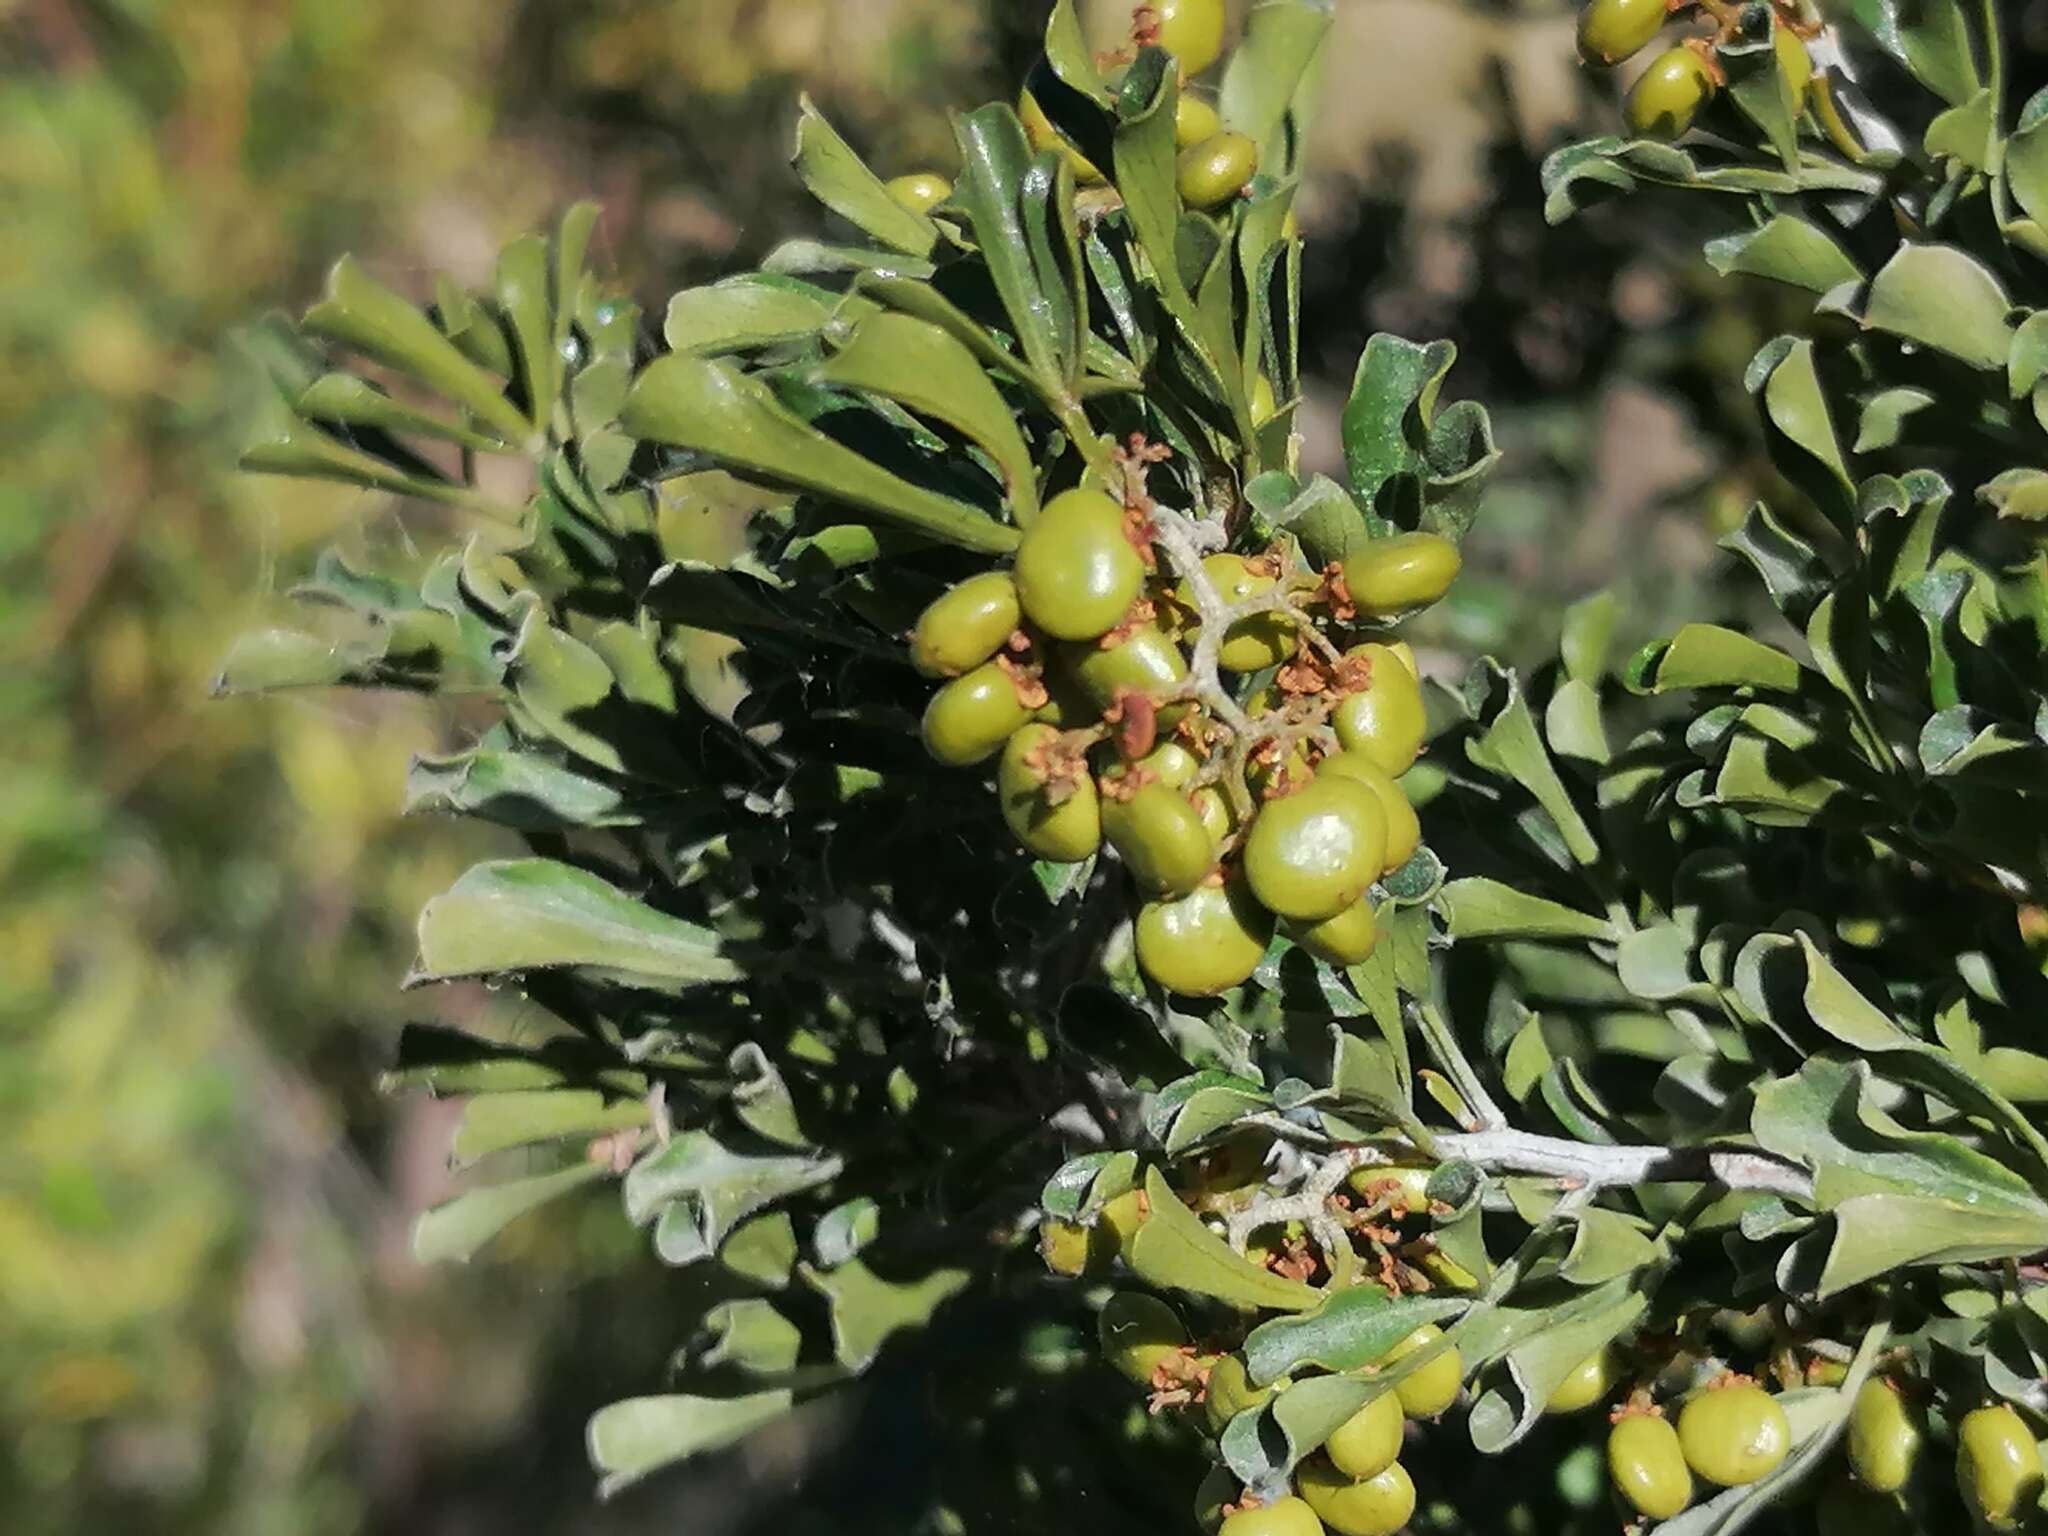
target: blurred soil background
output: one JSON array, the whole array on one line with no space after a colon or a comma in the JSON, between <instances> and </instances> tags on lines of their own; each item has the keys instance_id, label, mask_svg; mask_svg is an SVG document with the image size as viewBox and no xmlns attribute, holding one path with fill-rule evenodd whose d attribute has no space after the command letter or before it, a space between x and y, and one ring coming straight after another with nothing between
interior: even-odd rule
<instances>
[{"instance_id":1,"label":"blurred soil background","mask_svg":"<svg viewBox=\"0 0 2048 1536\"><path fill-rule=\"evenodd\" d=\"M324 544L446 538L444 521L376 495L235 474L260 384L235 332L274 305L304 306L344 250L422 298L436 270L482 281L498 244L589 194L605 204L597 259L657 317L667 296L819 226L784 160L795 97L805 89L884 173L952 164L947 108L1012 93L1043 25L1041 0L1 0L0 8L0 1111L0 1523L11 1535L272 1536L900 1530L888 1510L928 1469L917 1413L945 1338L885 1369L874 1383L719 1460L594 1506L580 1428L594 1405L658 1385L677 1287L603 1197L529 1219L467 1269L423 1272L407 1252L411 1216L446 1193L449 1105L380 1097L377 1076L405 1019L521 1025L513 1006L476 992L402 993L414 911L492 844L477 831L398 817L407 757L448 744L463 724L399 700L311 696L280 705L208 700L209 675L236 632L269 619ZM1578 69L1563 1L1338 0L1316 179L1307 192L1310 468L1332 469L1347 372L1373 329L1457 340L1456 393L1490 405L1506 459L1459 592L1422 637L1439 666L1477 650L1540 657L1566 600L1619 581L1644 632L1718 605L1714 539L1762 488L1740 368L1773 328L1771 295L1720 286L1693 263L1694 232L1635 208L1545 233L1536 172L1548 147L1609 122L1616 84ZM2038 74L2040 5L2020 18Z\"/></svg>"}]
</instances>

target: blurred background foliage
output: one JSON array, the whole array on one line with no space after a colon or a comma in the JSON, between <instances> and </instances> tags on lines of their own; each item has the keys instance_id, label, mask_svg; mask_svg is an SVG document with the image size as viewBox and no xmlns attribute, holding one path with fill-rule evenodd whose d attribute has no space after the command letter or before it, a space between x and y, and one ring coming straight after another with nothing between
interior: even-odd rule
<instances>
[{"instance_id":1,"label":"blurred background foliage","mask_svg":"<svg viewBox=\"0 0 2048 1536\"><path fill-rule=\"evenodd\" d=\"M929 1479L983 1481L955 1501L979 1529L998 1529L1011 1446L1034 1444L1038 1473L1104 1485L1103 1442L1034 1421L1028 1370L1076 1368L1060 1340L1007 1339L1000 1319L958 1319L862 1389L707 1466L593 1509L579 1426L597 1402L651 1385L674 1291L603 1199L526 1222L468 1271L421 1272L405 1248L410 1215L446 1192L447 1105L380 1100L375 1079L405 1018L519 1030L515 1005L462 992L400 994L414 911L480 851L470 835L398 819L406 758L459 737L464 724L386 700L209 703L207 677L233 634L263 620L324 543L433 544L449 531L415 506L233 473L258 386L236 332L275 304L301 305L344 249L417 294L435 269L480 280L498 243L586 193L605 203L598 258L655 313L670 290L760 254L813 217L784 161L795 94L804 89L881 168L951 167L946 109L1009 93L1037 47L1041 0L430 0L0 0L0 571L0 1473L9 1532L391 1533L882 1530ZM1629 209L1546 232L1535 172L1543 151L1610 111L1615 86L1577 69L1565 1L1340 0L1308 226L1311 468L1335 460L1335 412L1362 341L1377 328L1458 340L1458 392L1489 404L1508 454L1465 581L1423 637L1442 663L1479 649L1529 657L1551 642L1563 601L1615 581L1648 631L1720 607L1713 540L1764 489L1740 368L1775 328L1771 294L1730 288L1691 264L1695 233ZM918 1433L925 1414L984 1414L989 1462L934 1466ZM1077 1508L1080 1526L1167 1520L1141 1488ZM2028 72L2048 31L2033 5L2019 19Z\"/></svg>"}]
</instances>

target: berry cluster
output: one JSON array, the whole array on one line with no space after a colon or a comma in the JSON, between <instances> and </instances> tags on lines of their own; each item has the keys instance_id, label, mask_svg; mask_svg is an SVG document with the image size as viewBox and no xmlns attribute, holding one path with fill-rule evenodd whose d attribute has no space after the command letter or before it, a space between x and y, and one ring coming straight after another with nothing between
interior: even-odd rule
<instances>
[{"instance_id":1,"label":"berry cluster","mask_svg":"<svg viewBox=\"0 0 2048 1536\"><path fill-rule=\"evenodd\" d=\"M1578 16L1578 50L1586 63L1606 67L1617 66L1647 48L1673 19L1689 12L1713 24L1711 32L1689 37L1657 54L1629 90L1625 105L1626 120L1636 136L1675 139L1690 129L1699 112L1729 81L1719 50L1742 34L1746 7L1735 0L1590 0ZM1832 136L1840 127L1823 79L1816 88L1814 63L1804 41L1818 32L1789 0L1774 0L1770 10L1770 41L1777 73L1794 119L1815 108L1821 128Z\"/></svg>"},{"instance_id":2,"label":"berry cluster","mask_svg":"<svg viewBox=\"0 0 2048 1536\"><path fill-rule=\"evenodd\" d=\"M1159 985L1188 994L1211 995L1245 981L1267 950L1278 917L1296 942L1333 964L1357 964L1375 945L1372 884L1413 856L1421 839L1416 814L1396 781L1422 750L1425 713L1412 655L1371 628L1442 596L1460 566L1456 546L1433 533L1394 534L1323 570L1308 570L1290 540L1248 552L1203 549L1222 540L1222 526L1155 505L1145 488L1145 470L1163 451L1137 442L1119 456L1125 479L1117 494L1089 485L1054 496L1025 531L1010 568L977 574L944 593L923 612L910 639L914 664L928 676L947 679L924 712L923 743L939 762L964 767L995 759L1000 812L1021 846L1041 860L1075 864L1111 846L1143 898L1135 923L1138 963Z\"/></svg>"}]
</instances>

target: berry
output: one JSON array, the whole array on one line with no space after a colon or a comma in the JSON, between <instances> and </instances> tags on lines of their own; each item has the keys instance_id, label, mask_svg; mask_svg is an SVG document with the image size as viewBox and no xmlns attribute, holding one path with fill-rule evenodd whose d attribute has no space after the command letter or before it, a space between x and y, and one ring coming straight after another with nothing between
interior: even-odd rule
<instances>
[{"instance_id":1,"label":"berry","mask_svg":"<svg viewBox=\"0 0 2048 1536\"><path fill-rule=\"evenodd\" d=\"M1060 733L1048 724L1031 723L1013 733L1006 744L997 771L997 794L1004 821L1022 846L1038 858L1057 863L1078 863L1098 851L1103 831L1098 792L1084 762L1073 761L1068 772L1057 774L1059 799L1048 793L1047 758Z\"/></svg>"},{"instance_id":2,"label":"berry","mask_svg":"<svg viewBox=\"0 0 2048 1536\"><path fill-rule=\"evenodd\" d=\"M1159 1366L1182 1355L1189 1338L1176 1312L1153 1296L1135 1292L1119 1292L1111 1297L1098 1317L1098 1338L1103 1358L1122 1374L1140 1386L1149 1387Z\"/></svg>"},{"instance_id":3,"label":"berry","mask_svg":"<svg viewBox=\"0 0 2048 1536\"><path fill-rule=\"evenodd\" d=\"M1297 627L1287 615L1274 610L1239 619L1228 627L1217 653L1218 665L1229 672L1248 673L1279 665L1294 653ZM1277 579L1245 556L1225 553L1206 556L1201 567L1219 597L1229 605L1272 591ZM1176 600L1181 606L1192 608L1194 600L1186 582L1177 589Z\"/></svg>"},{"instance_id":4,"label":"berry","mask_svg":"<svg viewBox=\"0 0 2048 1536\"><path fill-rule=\"evenodd\" d=\"M1569 1415L1599 1404L1606 1399L1614 1380L1614 1360L1610 1350L1604 1347L1573 1368L1553 1391L1545 1405L1545 1412L1556 1415Z\"/></svg>"},{"instance_id":5,"label":"berry","mask_svg":"<svg viewBox=\"0 0 2048 1536\"><path fill-rule=\"evenodd\" d=\"M1250 182L1258 166L1257 148L1247 136L1225 129L1207 139L1181 150L1177 162L1177 184L1182 200L1190 207L1211 211L1232 199Z\"/></svg>"},{"instance_id":6,"label":"berry","mask_svg":"<svg viewBox=\"0 0 2048 1536\"><path fill-rule=\"evenodd\" d=\"M1029 718L1029 709L1020 701L1012 677L996 662L988 662L946 684L934 694L925 711L921 728L924 745L932 757L949 766L968 766L992 756Z\"/></svg>"},{"instance_id":7,"label":"berry","mask_svg":"<svg viewBox=\"0 0 2048 1536\"><path fill-rule=\"evenodd\" d=\"M1636 1512L1653 1520L1669 1520L1685 1509L1692 1500L1692 1481L1676 1430L1663 1417L1631 1413L1615 1422L1606 1441L1606 1457L1611 1483Z\"/></svg>"},{"instance_id":8,"label":"berry","mask_svg":"<svg viewBox=\"0 0 2048 1536\"><path fill-rule=\"evenodd\" d=\"M1205 884L1179 900L1150 902L1140 911L1134 928L1137 960L1147 975L1167 990L1197 996L1217 994L1246 981L1263 957L1272 935L1271 917L1258 906L1242 882L1234 880L1221 885Z\"/></svg>"},{"instance_id":9,"label":"berry","mask_svg":"<svg viewBox=\"0 0 2048 1536\"><path fill-rule=\"evenodd\" d=\"M1171 898L1188 895L1216 865L1217 847L1194 804L1183 792L1157 780L1146 782L1127 796L1119 793L1118 775L1104 780L1102 823L1104 834L1131 870L1139 886L1151 895Z\"/></svg>"},{"instance_id":10,"label":"berry","mask_svg":"<svg viewBox=\"0 0 2048 1536\"><path fill-rule=\"evenodd\" d=\"M1717 87L1707 63L1696 50L1681 46L1668 49L1657 57L1629 91L1623 111L1631 131L1641 137L1676 139L1690 128L1700 108L1712 97Z\"/></svg>"},{"instance_id":11,"label":"berry","mask_svg":"<svg viewBox=\"0 0 2048 1536\"><path fill-rule=\"evenodd\" d=\"M1776 1400L1754 1382L1742 1381L1722 1386L1711 1386L1688 1399L1680 1413L1676 1430L1686 1462L1702 1479L1725 1486L1741 1486L1757 1481L1778 1467L1791 1447L1790 1423Z\"/></svg>"},{"instance_id":12,"label":"berry","mask_svg":"<svg viewBox=\"0 0 2048 1536\"><path fill-rule=\"evenodd\" d=\"M1179 97L1176 110L1175 131L1177 147L1185 148L1211 138L1222 130L1222 123L1216 108L1205 99L1184 91Z\"/></svg>"},{"instance_id":13,"label":"berry","mask_svg":"<svg viewBox=\"0 0 2048 1536\"><path fill-rule=\"evenodd\" d=\"M1137 626L1106 647L1097 644L1070 655L1070 663L1081 689L1099 713L1109 710L1117 701L1118 692L1128 690L1158 698L1175 690L1187 675L1187 660L1177 645L1153 624ZM1179 708L1161 711L1161 724L1170 724L1186 711Z\"/></svg>"},{"instance_id":14,"label":"berry","mask_svg":"<svg viewBox=\"0 0 2048 1536\"><path fill-rule=\"evenodd\" d=\"M2043 1464L2033 1434L2010 1404L2001 1403L1975 1409L1964 1415L1957 1428L1958 1452L1956 1466L1957 1483L1966 1504L1993 1530L2013 1529L2021 1516L2039 1500L2043 1486Z\"/></svg>"},{"instance_id":15,"label":"berry","mask_svg":"<svg viewBox=\"0 0 2048 1536\"><path fill-rule=\"evenodd\" d=\"M1121 503L1098 491L1076 487L1052 498L1022 537L1015 557L1014 578L1022 611L1035 627L1054 638L1074 641L1095 639L1121 622L1144 584L1145 566L1125 532L1125 513Z\"/></svg>"},{"instance_id":16,"label":"berry","mask_svg":"<svg viewBox=\"0 0 2048 1536\"><path fill-rule=\"evenodd\" d=\"M1174 55L1183 76L1197 75L1210 67L1221 55L1225 22L1224 0L1151 0L1133 7L1134 39L1167 49Z\"/></svg>"},{"instance_id":17,"label":"berry","mask_svg":"<svg viewBox=\"0 0 2048 1536\"><path fill-rule=\"evenodd\" d=\"M1384 866L1386 819L1374 794L1355 780L1340 775L1313 779L1302 789L1266 804L1253 822L1245 844L1244 867L1252 892L1263 905L1282 916L1313 924L1335 916L1357 903Z\"/></svg>"},{"instance_id":18,"label":"berry","mask_svg":"<svg viewBox=\"0 0 2048 1536\"><path fill-rule=\"evenodd\" d=\"M1668 16L1665 0L1593 0L1579 13L1577 35L1579 54L1589 64L1612 66L1632 57L1661 32Z\"/></svg>"},{"instance_id":19,"label":"berry","mask_svg":"<svg viewBox=\"0 0 2048 1536\"><path fill-rule=\"evenodd\" d=\"M1326 757L1317 771L1323 774L1336 774L1356 779L1374 792L1387 819L1387 843L1384 872L1392 872L1406 863L1420 846L1421 830L1415 810L1393 777L1362 754L1339 751Z\"/></svg>"},{"instance_id":20,"label":"berry","mask_svg":"<svg viewBox=\"0 0 2048 1536\"><path fill-rule=\"evenodd\" d=\"M1130 1189L1106 1201L1098 1213L1095 1230L1106 1234L1110 1245L1118 1255L1127 1255L1130 1244L1149 1216L1148 1199L1142 1190Z\"/></svg>"},{"instance_id":21,"label":"berry","mask_svg":"<svg viewBox=\"0 0 2048 1536\"><path fill-rule=\"evenodd\" d=\"M1780 23L1773 28L1773 51L1780 78L1793 105L1794 113L1802 111L1814 72L1813 61L1800 37L1788 27Z\"/></svg>"},{"instance_id":22,"label":"berry","mask_svg":"<svg viewBox=\"0 0 2048 1536\"><path fill-rule=\"evenodd\" d=\"M1863 1486L1879 1493L1894 1493L1906 1485L1923 1442L1923 1431L1895 1384L1884 1378L1873 1376L1860 1387L1847 1426L1847 1452L1852 1470Z\"/></svg>"},{"instance_id":23,"label":"berry","mask_svg":"<svg viewBox=\"0 0 2048 1536\"><path fill-rule=\"evenodd\" d=\"M1324 1526L1309 1505L1301 1499L1289 1496L1270 1504L1241 1509L1225 1518L1218 1529L1217 1536L1324 1536Z\"/></svg>"},{"instance_id":24,"label":"berry","mask_svg":"<svg viewBox=\"0 0 2048 1536\"><path fill-rule=\"evenodd\" d=\"M1106 181L1104 173L1075 146L1053 123L1033 93L1027 88L1020 95L1017 111L1031 146L1035 151L1054 151L1069 163L1077 181L1083 184L1100 184Z\"/></svg>"},{"instance_id":25,"label":"berry","mask_svg":"<svg viewBox=\"0 0 2048 1536\"><path fill-rule=\"evenodd\" d=\"M1007 571L991 571L966 579L933 601L920 616L911 635L912 663L927 677L955 677L990 659L1017 628L1021 613L1015 584Z\"/></svg>"},{"instance_id":26,"label":"berry","mask_svg":"<svg viewBox=\"0 0 2048 1536\"><path fill-rule=\"evenodd\" d=\"M1329 918L1300 930L1297 936L1302 947L1332 965L1343 966L1358 964L1369 958L1377 944L1377 918L1370 898L1362 898L1349 908Z\"/></svg>"},{"instance_id":27,"label":"berry","mask_svg":"<svg viewBox=\"0 0 2048 1536\"><path fill-rule=\"evenodd\" d=\"M1297 1469L1296 1482L1299 1492L1328 1529L1342 1536L1392 1536L1406 1525L1414 1513L1416 1498L1414 1484L1398 1460L1370 1479L1349 1480L1324 1461L1312 1461Z\"/></svg>"},{"instance_id":28,"label":"berry","mask_svg":"<svg viewBox=\"0 0 2048 1536\"><path fill-rule=\"evenodd\" d=\"M1375 1477L1397 1461L1402 1446L1405 1422L1397 1395L1387 1391L1368 1403L1332 1433L1324 1449L1336 1469L1349 1479L1360 1480Z\"/></svg>"},{"instance_id":29,"label":"berry","mask_svg":"<svg viewBox=\"0 0 2048 1536\"><path fill-rule=\"evenodd\" d=\"M1461 569L1461 556L1455 543L1430 532L1408 532L1373 541L1362 551L1342 562L1341 568L1346 587L1360 612L1370 617L1385 618L1435 602L1445 594Z\"/></svg>"},{"instance_id":30,"label":"berry","mask_svg":"<svg viewBox=\"0 0 2048 1536\"><path fill-rule=\"evenodd\" d=\"M921 172L895 177L886 183L887 192L900 205L913 212L927 213L950 196L953 189L952 184L947 178L931 172Z\"/></svg>"},{"instance_id":31,"label":"berry","mask_svg":"<svg viewBox=\"0 0 2048 1536\"><path fill-rule=\"evenodd\" d=\"M1389 775L1397 778L1408 770L1419 756L1426 732L1426 714L1418 681L1394 650L1384 644L1370 643L1355 648L1348 654L1371 662L1368 682L1341 700L1332 718L1343 750L1357 754Z\"/></svg>"},{"instance_id":32,"label":"berry","mask_svg":"<svg viewBox=\"0 0 2048 1536\"><path fill-rule=\"evenodd\" d=\"M1462 1362L1458 1349L1453 1346L1436 1355L1425 1365L1399 1382L1395 1389L1403 1410L1410 1418L1434 1418L1449 1408L1456 1399L1462 1383ZM1424 1324L1387 1352L1381 1363L1391 1365L1443 1338L1442 1330L1434 1324Z\"/></svg>"},{"instance_id":33,"label":"berry","mask_svg":"<svg viewBox=\"0 0 2048 1536\"><path fill-rule=\"evenodd\" d=\"M1210 1429L1219 1435L1237 1414L1259 1408L1274 1395L1273 1387L1253 1388L1243 1358L1228 1353L1220 1358L1210 1372L1205 1390L1205 1410Z\"/></svg>"}]
</instances>

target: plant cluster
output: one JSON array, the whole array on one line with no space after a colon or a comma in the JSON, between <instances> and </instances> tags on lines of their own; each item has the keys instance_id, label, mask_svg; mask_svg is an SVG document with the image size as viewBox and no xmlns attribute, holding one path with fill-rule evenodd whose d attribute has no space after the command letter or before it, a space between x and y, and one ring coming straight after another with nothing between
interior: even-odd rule
<instances>
[{"instance_id":1,"label":"plant cluster","mask_svg":"<svg viewBox=\"0 0 2048 1536\"><path fill-rule=\"evenodd\" d=\"M1694 622L1616 664L1611 598L1569 612L1558 661L1525 678L1489 662L1424 685L1387 625L1443 595L1496 453L1483 410L1441 397L1451 349L1374 336L1342 416L1345 482L1302 476L1296 427L1302 86L1329 18L1316 0L1258 6L1220 82L1214 132L1182 111L1218 5L1134 8L1127 47L1098 55L1063 2L1021 99L960 116L957 178L892 186L807 108L796 134L798 175L863 242L791 241L755 270L674 297L655 358L638 355L636 315L583 270L591 214L507 250L488 292L443 287L423 312L344 261L278 378L294 423L250 462L432 498L478 514L479 532L411 582L330 562L307 591L355 629L257 636L243 675L484 692L503 713L470 748L414 767L413 804L511 827L530 853L476 867L421 915L418 980L510 980L563 1027L531 1049L415 1030L396 1078L469 1098L457 1153L542 1161L426 1215L419 1250L464 1255L536 1203L609 1178L663 1260L707 1277L673 1391L601 1410L589 1438L608 1488L735 1439L854 1374L955 1296L1001 1297L1045 1320L1031 1355L1082 1399L1077 1311L1147 1408L1121 1433L1206 1446L1196 1520L1234 1536L1480 1529L1407 1464L1458 1465L1428 1422L1459 1408L1472 1451L1493 1456L1604 1407L1606 1478L1564 1490L1559 1528L1657 1520L1674 1536L1854 1523L2005 1529L2035 1518L2048 1369L2047 1057L2030 1049L2048 849L2042 390L2035 148L2048 101L2005 126L1996 17L1871 0L1861 28L1759 3L1714 8L1716 89L1683 144L1607 138L1560 151L1544 170L1553 215L1648 183L1727 195L1754 220L1709 248L1715 266L1815 294L1812 326L1766 345L1747 374L1777 468L1801 496L1731 534L1785 622L1761 634ZM1064 1484L1017 1446L1016 1488L1042 1523ZM1590 51L1620 56L1634 10L1588 21ZM511 500L483 457L528 462L532 494ZM1220 196L1200 147L1239 134ZM333 368L319 341L373 360L382 382Z\"/></svg>"}]
</instances>

